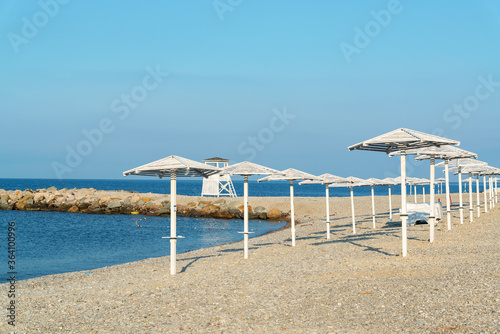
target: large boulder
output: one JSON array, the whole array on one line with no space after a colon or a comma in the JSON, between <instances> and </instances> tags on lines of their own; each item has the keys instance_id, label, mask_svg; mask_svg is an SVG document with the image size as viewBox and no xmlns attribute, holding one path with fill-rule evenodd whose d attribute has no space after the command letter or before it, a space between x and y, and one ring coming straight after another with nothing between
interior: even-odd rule
<instances>
[{"instance_id":1,"label":"large boulder","mask_svg":"<svg viewBox=\"0 0 500 334\"><path fill-rule=\"evenodd\" d=\"M208 205L209 205L213 203L210 201L199 201L198 206L198 207L203 208Z\"/></svg>"},{"instance_id":2,"label":"large boulder","mask_svg":"<svg viewBox=\"0 0 500 334\"><path fill-rule=\"evenodd\" d=\"M265 210L265 207L261 206L257 206L254 211L257 213L265 212L266 208Z\"/></svg>"},{"instance_id":3,"label":"large boulder","mask_svg":"<svg viewBox=\"0 0 500 334\"><path fill-rule=\"evenodd\" d=\"M244 205L240 205L242 206L239 206L236 208L242 212L244 211ZM252 206L248 205L248 212L253 212Z\"/></svg>"},{"instance_id":4,"label":"large boulder","mask_svg":"<svg viewBox=\"0 0 500 334\"><path fill-rule=\"evenodd\" d=\"M74 213L78 212L79 210L78 206L74 205L73 206L69 208L67 212Z\"/></svg>"},{"instance_id":5,"label":"large boulder","mask_svg":"<svg viewBox=\"0 0 500 334\"><path fill-rule=\"evenodd\" d=\"M170 214L170 208L169 206L165 206L161 208L155 212L156 214L161 215L165 215Z\"/></svg>"},{"instance_id":6,"label":"large boulder","mask_svg":"<svg viewBox=\"0 0 500 334\"><path fill-rule=\"evenodd\" d=\"M280 220L282 215L282 211L276 208L274 208L267 212L267 216L268 220Z\"/></svg>"},{"instance_id":7,"label":"large boulder","mask_svg":"<svg viewBox=\"0 0 500 334\"><path fill-rule=\"evenodd\" d=\"M108 209L117 209L121 207L122 207L122 203L118 201L114 201L108 204Z\"/></svg>"},{"instance_id":8,"label":"large boulder","mask_svg":"<svg viewBox=\"0 0 500 334\"><path fill-rule=\"evenodd\" d=\"M0 199L0 210L12 210L13 208L13 206L9 204L7 199Z\"/></svg>"},{"instance_id":9,"label":"large boulder","mask_svg":"<svg viewBox=\"0 0 500 334\"><path fill-rule=\"evenodd\" d=\"M222 198L215 200L213 203L214 205L219 204L217 205L225 204L226 202L226 200Z\"/></svg>"}]
</instances>

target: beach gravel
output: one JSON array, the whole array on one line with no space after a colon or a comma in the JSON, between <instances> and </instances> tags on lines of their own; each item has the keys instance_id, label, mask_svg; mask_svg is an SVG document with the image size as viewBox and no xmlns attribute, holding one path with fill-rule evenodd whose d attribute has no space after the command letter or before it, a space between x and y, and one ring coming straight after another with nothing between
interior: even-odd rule
<instances>
[{"instance_id":1,"label":"beach gravel","mask_svg":"<svg viewBox=\"0 0 500 334\"><path fill-rule=\"evenodd\" d=\"M376 201L378 208L377 229L371 227L371 197L356 197L357 235L352 234L349 198L331 198L332 232L330 241L325 238L324 198L296 198L296 214L301 223L297 227L297 246L291 248L290 229L285 229L250 240L250 257L244 260L241 242L178 254L177 275L169 276L169 257L155 258L109 267L43 277L17 282L17 314L16 333L399 333L500 333L500 327L500 246L500 216L498 207L474 220L460 225L457 210L453 211L452 229L448 231L444 222L437 223L435 241L429 244L429 225L412 225L408 230L408 257L401 257L401 224L388 222L387 197L379 196ZM255 207L266 204L288 213L288 198L251 198L250 203ZM1 334L13 331L4 318L0 327ZM0 298L2 305L8 304L5 283ZM394 195L394 205L400 198Z\"/></svg>"}]
</instances>

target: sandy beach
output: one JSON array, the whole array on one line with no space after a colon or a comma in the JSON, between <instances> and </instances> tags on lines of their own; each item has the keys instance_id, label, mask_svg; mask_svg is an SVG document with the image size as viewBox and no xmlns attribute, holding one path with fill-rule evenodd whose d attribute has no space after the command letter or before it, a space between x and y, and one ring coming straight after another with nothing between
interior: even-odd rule
<instances>
[{"instance_id":1,"label":"sandy beach","mask_svg":"<svg viewBox=\"0 0 500 334\"><path fill-rule=\"evenodd\" d=\"M325 231L325 199L297 197L295 210L298 221L296 247L291 247L289 228L250 240L250 257L245 261L241 242L178 254L177 275L169 276L169 256L86 271L41 277L16 283L16 327L8 325L5 316L0 326L0 332L33 333L397 333L500 333L500 227L500 203L489 213L483 213L471 223L465 209L465 222L461 226L457 207L453 211L452 228L449 232L443 220L437 224L435 243L429 243L429 225L412 225L408 230L408 257L401 257L401 226L396 223L388 223L388 198L380 195L377 199L377 229L371 227L371 197L356 197L357 235L352 234L350 211L350 198L331 198L332 228L331 239L327 241ZM289 197L250 198L250 206L263 205L289 211ZM1 305L7 305L7 284L2 284ZM399 208L400 196L393 196L393 208ZM179 202L192 200L186 196L179 196ZM458 195L453 194L453 203L458 203ZM436 195L443 200L445 195Z\"/></svg>"}]
</instances>

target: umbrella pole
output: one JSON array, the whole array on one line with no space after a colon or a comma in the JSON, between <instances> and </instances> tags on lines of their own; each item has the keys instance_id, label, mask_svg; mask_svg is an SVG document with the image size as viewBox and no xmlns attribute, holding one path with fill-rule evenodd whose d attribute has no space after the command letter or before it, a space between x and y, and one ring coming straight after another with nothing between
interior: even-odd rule
<instances>
[{"instance_id":1,"label":"umbrella pole","mask_svg":"<svg viewBox=\"0 0 500 334\"><path fill-rule=\"evenodd\" d=\"M494 208L493 193L493 180L492 175L489 175L488 178L489 182L489 186L490 204L490 209Z\"/></svg>"},{"instance_id":2,"label":"umbrella pole","mask_svg":"<svg viewBox=\"0 0 500 334\"><path fill-rule=\"evenodd\" d=\"M352 220L353 234L356 234L355 215L354 203L353 192L353 188L354 187L350 186L351 204L351 210Z\"/></svg>"},{"instance_id":3,"label":"umbrella pole","mask_svg":"<svg viewBox=\"0 0 500 334\"><path fill-rule=\"evenodd\" d=\"M391 223L393 218L392 215L393 217L392 210L392 200L391 189L391 185L388 185L388 193L389 197L388 195L389 203L389 211L390 221Z\"/></svg>"},{"instance_id":4,"label":"umbrella pole","mask_svg":"<svg viewBox=\"0 0 500 334\"><path fill-rule=\"evenodd\" d=\"M330 219L329 200L329 185L327 184L325 185L326 203L326 225L327 239L330 239Z\"/></svg>"},{"instance_id":5,"label":"umbrella pole","mask_svg":"<svg viewBox=\"0 0 500 334\"><path fill-rule=\"evenodd\" d=\"M290 180L290 195L291 213L291 224L292 242L292 247L296 246L295 245L295 228L294 209L294 203L293 184L293 180Z\"/></svg>"},{"instance_id":6,"label":"umbrella pole","mask_svg":"<svg viewBox=\"0 0 500 334\"><path fill-rule=\"evenodd\" d=\"M495 194L495 202L498 203L498 178L496 174L494 180L495 192L494 192Z\"/></svg>"},{"instance_id":7,"label":"umbrella pole","mask_svg":"<svg viewBox=\"0 0 500 334\"><path fill-rule=\"evenodd\" d=\"M407 256L407 222L408 218L406 200L407 202L406 193L406 152L403 151L400 157L401 163L401 212L400 216L402 221L402 256L405 257Z\"/></svg>"},{"instance_id":8,"label":"umbrella pole","mask_svg":"<svg viewBox=\"0 0 500 334\"><path fill-rule=\"evenodd\" d=\"M495 200L498 204L498 178L499 177L495 176Z\"/></svg>"},{"instance_id":9,"label":"umbrella pole","mask_svg":"<svg viewBox=\"0 0 500 334\"><path fill-rule=\"evenodd\" d=\"M481 206L480 201L480 197L479 180L479 174L477 174L476 177L476 191L477 209L477 217L480 217L481 210L480 208Z\"/></svg>"},{"instance_id":10,"label":"umbrella pole","mask_svg":"<svg viewBox=\"0 0 500 334\"><path fill-rule=\"evenodd\" d=\"M423 197L423 202L421 203L425 203L425 185L422 185Z\"/></svg>"},{"instance_id":11,"label":"umbrella pole","mask_svg":"<svg viewBox=\"0 0 500 334\"><path fill-rule=\"evenodd\" d=\"M431 157L430 162L430 215L429 219L430 237L429 241L432 242L434 241L435 227L436 216L435 215L435 159Z\"/></svg>"},{"instance_id":12,"label":"umbrella pole","mask_svg":"<svg viewBox=\"0 0 500 334\"><path fill-rule=\"evenodd\" d=\"M445 176L446 194L446 198L447 218L447 229L451 231L451 219L450 200L449 180L449 161L445 159Z\"/></svg>"},{"instance_id":13,"label":"umbrella pole","mask_svg":"<svg viewBox=\"0 0 500 334\"><path fill-rule=\"evenodd\" d=\"M484 202L484 208L485 206L484 212L487 213L488 213L487 193L487 186L486 179L486 175L483 175L483 184Z\"/></svg>"},{"instance_id":14,"label":"umbrella pole","mask_svg":"<svg viewBox=\"0 0 500 334\"><path fill-rule=\"evenodd\" d=\"M172 172L170 176L171 178L171 199L170 222L170 228L171 232L170 241L170 274L175 276L176 272L176 245L177 241L176 228L176 212L177 208L176 203L176 173Z\"/></svg>"},{"instance_id":15,"label":"umbrella pole","mask_svg":"<svg viewBox=\"0 0 500 334\"><path fill-rule=\"evenodd\" d=\"M463 207L462 188L462 176L461 169L462 168L458 167L458 171L459 187L459 202L460 220L460 224L463 224Z\"/></svg>"},{"instance_id":16,"label":"umbrella pole","mask_svg":"<svg viewBox=\"0 0 500 334\"><path fill-rule=\"evenodd\" d=\"M469 204L470 222L473 222L473 205L472 180L472 173L469 172Z\"/></svg>"},{"instance_id":17,"label":"umbrella pole","mask_svg":"<svg viewBox=\"0 0 500 334\"><path fill-rule=\"evenodd\" d=\"M371 188L372 204L372 211L373 229L377 228L376 227L376 223L375 210L374 193L374 187L372 184Z\"/></svg>"},{"instance_id":18,"label":"umbrella pole","mask_svg":"<svg viewBox=\"0 0 500 334\"><path fill-rule=\"evenodd\" d=\"M248 260L248 207L248 177L246 174L244 177L244 258Z\"/></svg>"},{"instance_id":19,"label":"umbrella pole","mask_svg":"<svg viewBox=\"0 0 500 334\"><path fill-rule=\"evenodd\" d=\"M417 186L415 183L414 188L414 202L417 203Z\"/></svg>"}]
</instances>

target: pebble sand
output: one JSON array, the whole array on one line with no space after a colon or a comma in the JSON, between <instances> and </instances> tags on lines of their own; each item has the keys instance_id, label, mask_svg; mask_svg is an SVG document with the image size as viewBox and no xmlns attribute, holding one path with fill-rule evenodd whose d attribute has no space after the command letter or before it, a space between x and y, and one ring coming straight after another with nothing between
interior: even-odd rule
<instances>
[{"instance_id":1,"label":"pebble sand","mask_svg":"<svg viewBox=\"0 0 500 334\"><path fill-rule=\"evenodd\" d=\"M15 329L16 333L398 333L500 333L500 232L500 205L470 223L467 209L464 224L460 224L456 207L453 213L452 228L449 232L444 221L437 223L435 243L429 243L429 225L412 225L408 230L408 257L401 257L401 227L388 222L387 197L376 197L377 212L377 229L372 229L371 197L356 197L357 235L352 234L349 198L331 198L332 226L331 240L326 240L324 198L295 198L297 220L297 247L291 247L290 228L250 240L250 259L243 259L242 242L178 254L177 275L169 276L169 256L86 271L41 277L16 283L16 327L9 326L4 316L0 328L0 333L8 333ZM250 206L265 203L289 212L289 198L250 198ZM7 285L3 283L0 304L7 305ZM394 207L398 207L399 197L393 196Z\"/></svg>"}]
</instances>

